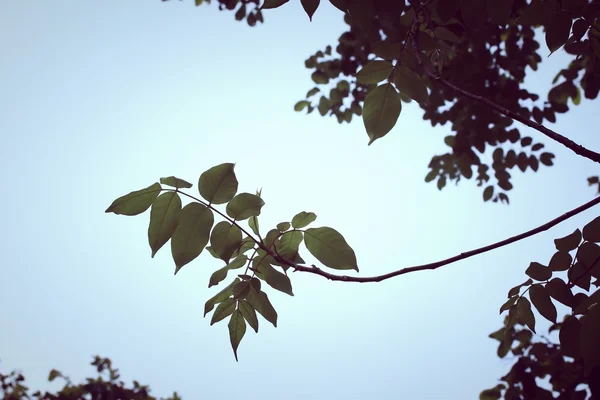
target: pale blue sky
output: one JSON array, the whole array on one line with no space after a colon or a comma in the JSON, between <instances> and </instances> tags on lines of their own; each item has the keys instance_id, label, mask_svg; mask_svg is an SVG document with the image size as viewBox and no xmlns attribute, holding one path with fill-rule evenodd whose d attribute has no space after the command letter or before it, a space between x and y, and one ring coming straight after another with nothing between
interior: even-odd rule
<instances>
[{"instance_id":1,"label":"pale blue sky","mask_svg":"<svg viewBox=\"0 0 600 400\"><path fill-rule=\"evenodd\" d=\"M557 154L556 167L515 175L510 207L482 202L480 189L468 181L441 191L423 181L431 155L446 152L443 140L449 128L431 128L416 105L406 105L394 131L369 147L361 120L339 126L334 119L295 113L292 106L312 87L303 59L335 41L344 28L341 15L325 1L310 24L297 1L265 14L265 24L252 28L213 6L195 8L192 1L19 1L0 3L0 42L4 60L0 65L0 166L4 172L3 193L4 226L0 248L0 304L3 310L0 328L0 369L21 368L33 387L46 388L47 371L55 367L77 380L93 372L87 365L94 353L112 358L126 379L149 384L155 395L166 396L176 389L186 400L231 398L268 399L396 399L472 399L507 371L510 362L496 358L496 343L486 335L502 326L498 310L510 287L523 281L529 261L547 262L553 253L553 238L567 234L599 214L594 209L531 239L434 271L403 276L377 284L336 283L301 273L292 274L295 297L268 292L279 314L278 329L262 321L258 336L249 330L239 349L240 363L234 362L225 322L212 327L202 317L203 303L219 289L207 288L209 275L222 264L205 253L175 276L168 246L151 259L146 236L148 216L126 217L103 213L114 198L173 174L195 183L201 172L221 162L235 162L242 192L263 188L262 230L305 210L318 214L315 226L328 225L340 231L356 251L362 275L379 274L405 266L438 260L506 237L538 225L593 197L585 178L599 171L595 166L543 138L546 147ZM580 107L554 124L555 129L598 151L597 105L585 99ZM553 55L530 84L543 90L560 67L562 55ZM522 129L539 141L540 133Z\"/></svg>"}]
</instances>

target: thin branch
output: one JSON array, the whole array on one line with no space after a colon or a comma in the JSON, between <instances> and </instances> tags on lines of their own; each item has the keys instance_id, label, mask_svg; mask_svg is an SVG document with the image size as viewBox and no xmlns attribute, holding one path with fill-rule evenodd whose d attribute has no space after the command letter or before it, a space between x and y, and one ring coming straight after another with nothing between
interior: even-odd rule
<instances>
[{"instance_id":1,"label":"thin branch","mask_svg":"<svg viewBox=\"0 0 600 400\"><path fill-rule=\"evenodd\" d=\"M412 272L428 270L434 270L443 266L457 262L513 243L545 231L578 214L600 203L600 196L548 222L533 229L492 244L469 251L461 253L455 256L439 261L431 263L403 268L386 274L369 277L356 277L337 275L326 272L314 266L307 266L295 264L281 258L275 258L280 262L284 263L292 268L296 271L306 272L322 276L333 281L354 282L363 283L378 282Z\"/></svg>"},{"instance_id":2,"label":"thin branch","mask_svg":"<svg viewBox=\"0 0 600 400\"><path fill-rule=\"evenodd\" d=\"M451 83L434 72L423 62L417 42L414 35L412 35L412 45L417 61L424 69L428 76L445 86L455 91L465 97L483 104L496 111L512 119L520 122L538 131L573 151L575 153L600 164L600 153L595 152L548 128L543 125L524 117L481 96L469 92ZM411 30L415 31L418 23L416 14Z\"/></svg>"}]
</instances>

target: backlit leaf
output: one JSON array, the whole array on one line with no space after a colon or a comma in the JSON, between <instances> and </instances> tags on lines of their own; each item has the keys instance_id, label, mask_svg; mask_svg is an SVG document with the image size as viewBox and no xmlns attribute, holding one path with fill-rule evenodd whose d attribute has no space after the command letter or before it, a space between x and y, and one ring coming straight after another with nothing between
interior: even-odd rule
<instances>
[{"instance_id":1,"label":"backlit leaf","mask_svg":"<svg viewBox=\"0 0 600 400\"><path fill-rule=\"evenodd\" d=\"M310 102L305 100L301 100L303 101L298 101L294 106L294 110L298 112L302 111L305 108L310 105Z\"/></svg>"},{"instance_id":2,"label":"backlit leaf","mask_svg":"<svg viewBox=\"0 0 600 400\"><path fill-rule=\"evenodd\" d=\"M392 72L394 66L388 61L379 60L375 60L367 63L361 70L356 73L356 77L359 83L366 84L375 84L380 82L388 78Z\"/></svg>"},{"instance_id":3,"label":"backlit leaf","mask_svg":"<svg viewBox=\"0 0 600 400\"><path fill-rule=\"evenodd\" d=\"M355 254L353 250L348 244L342 235L331 227L322 227L320 228L310 228L305 231L304 236L305 244L310 253L326 266L338 270L354 269L358 272L358 268Z\"/></svg>"},{"instance_id":4,"label":"backlit leaf","mask_svg":"<svg viewBox=\"0 0 600 400\"><path fill-rule=\"evenodd\" d=\"M578 247L582 237L582 232L577 228L573 233L564 237L556 239L554 241L556 249L560 251L569 251L573 250Z\"/></svg>"},{"instance_id":5,"label":"backlit leaf","mask_svg":"<svg viewBox=\"0 0 600 400\"><path fill-rule=\"evenodd\" d=\"M370 140L369 145L378 139L386 135L395 125L401 112L402 107L400 97L397 91L389 82L381 85L370 91L365 99L363 107L363 122Z\"/></svg>"},{"instance_id":6,"label":"backlit leaf","mask_svg":"<svg viewBox=\"0 0 600 400\"><path fill-rule=\"evenodd\" d=\"M398 66L394 74L393 81L396 86L401 93L404 93L419 103L426 103L428 99L427 89L425 84L417 74L404 66Z\"/></svg>"},{"instance_id":7,"label":"backlit leaf","mask_svg":"<svg viewBox=\"0 0 600 400\"><path fill-rule=\"evenodd\" d=\"M276 312L268 298L267 294L263 292L259 292L251 291L248 295L246 299L254 308L257 312L263 316L266 320L272 323L274 327L277 327L277 320L278 316Z\"/></svg>"},{"instance_id":8,"label":"backlit leaf","mask_svg":"<svg viewBox=\"0 0 600 400\"><path fill-rule=\"evenodd\" d=\"M230 297L233 293L233 289L234 285L241 281L237 278L226 287L211 298L205 303L204 314L204 318L207 313L213 310L215 304L219 303Z\"/></svg>"},{"instance_id":9,"label":"backlit leaf","mask_svg":"<svg viewBox=\"0 0 600 400\"><path fill-rule=\"evenodd\" d=\"M206 200L213 204L223 204L231 200L237 192L238 182L234 170L234 163L224 163L213 167L201 174L198 185L200 195Z\"/></svg>"},{"instance_id":10,"label":"backlit leaf","mask_svg":"<svg viewBox=\"0 0 600 400\"><path fill-rule=\"evenodd\" d=\"M499 313L502 314L502 312L508 310L515 304L519 297L515 295L515 296L510 297L501 307Z\"/></svg>"},{"instance_id":11,"label":"backlit leaf","mask_svg":"<svg viewBox=\"0 0 600 400\"><path fill-rule=\"evenodd\" d=\"M250 291L250 286L249 282L245 280L233 286L233 298L237 300L246 298Z\"/></svg>"},{"instance_id":12,"label":"backlit leaf","mask_svg":"<svg viewBox=\"0 0 600 400\"><path fill-rule=\"evenodd\" d=\"M277 224L277 226L276 226L278 230L283 232L288 230L289 228L290 230L291 224L288 222L284 222Z\"/></svg>"},{"instance_id":13,"label":"backlit leaf","mask_svg":"<svg viewBox=\"0 0 600 400\"><path fill-rule=\"evenodd\" d=\"M508 23L512 12L513 2L515 0L487 0L486 2L487 14L490 18L493 24L504 25Z\"/></svg>"},{"instance_id":14,"label":"backlit leaf","mask_svg":"<svg viewBox=\"0 0 600 400\"><path fill-rule=\"evenodd\" d=\"M550 297L544 286L539 284L534 284L536 285L532 285L529 291L531 301L540 314L551 322L556 323L557 313L556 308L552 302Z\"/></svg>"},{"instance_id":15,"label":"backlit leaf","mask_svg":"<svg viewBox=\"0 0 600 400\"><path fill-rule=\"evenodd\" d=\"M517 303L518 317L519 321L526 325L535 333L535 317L531 309L531 304L527 298L521 297Z\"/></svg>"},{"instance_id":16,"label":"backlit leaf","mask_svg":"<svg viewBox=\"0 0 600 400\"><path fill-rule=\"evenodd\" d=\"M302 261L297 260L298 254L299 246L303 239L302 232L298 231L291 231L283 234L280 238L276 244L277 253L282 257L292 262L301 263Z\"/></svg>"},{"instance_id":17,"label":"backlit leaf","mask_svg":"<svg viewBox=\"0 0 600 400\"><path fill-rule=\"evenodd\" d=\"M153 258L158 250L170 239L177 227L181 212L181 200L179 196L176 192L167 192L159 196L152 205L148 233L148 238L152 253Z\"/></svg>"},{"instance_id":18,"label":"backlit leaf","mask_svg":"<svg viewBox=\"0 0 600 400\"><path fill-rule=\"evenodd\" d=\"M483 199L484 201L488 201L492 198L494 191L494 187L491 185L487 187L486 188L483 193Z\"/></svg>"},{"instance_id":19,"label":"backlit leaf","mask_svg":"<svg viewBox=\"0 0 600 400\"><path fill-rule=\"evenodd\" d=\"M519 294L520 290L522 287L531 285L533 282L533 280L532 279L528 279L528 280L514 287L509 290L508 295L509 299L511 297Z\"/></svg>"},{"instance_id":20,"label":"backlit leaf","mask_svg":"<svg viewBox=\"0 0 600 400\"><path fill-rule=\"evenodd\" d=\"M255 217L250 217L248 221L248 224L249 226L256 235L259 236L259 223L257 218Z\"/></svg>"},{"instance_id":21,"label":"backlit leaf","mask_svg":"<svg viewBox=\"0 0 600 400\"><path fill-rule=\"evenodd\" d=\"M159 183L166 185L177 188L190 188L194 185L182 179L172 176L169 177L161 178Z\"/></svg>"},{"instance_id":22,"label":"backlit leaf","mask_svg":"<svg viewBox=\"0 0 600 400\"><path fill-rule=\"evenodd\" d=\"M572 262L572 258L570 254L566 251L559 251L554 254L549 263L549 268L553 271L567 271L570 267Z\"/></svg>"},{"instance_id":23,"label":"backlit leaf","mask_svg":"<svg viewBox=\"0 0 600 400\"><path fill-rule=\"evenodd\" d=\"M222 302L218 305L212 317L210 324L211 326L216 323L224 319L233 313L236 307L236 301L232 298L227 298Z\"/></svg>"},{"instance_id":24,"label":"backlit leaf","mask_svg":"<svg viewBox=\"0 0 600 400\"><path fill-rule=\"evenodd\" d=\"M573 295L571 290L563 280L559 278L554 278L546 284L546 289L549 295L553 298L565 305L571 307L573 303Z\"/></svg>"},{"instance_id":25,"label":"backlit leaf","mask_svg":"<svg viewBox=\"0 0 600 400\"><path fill-rule=\"evenodd\" d=\"M592 242L584 242L580 247L577 253L577 259L578 261L589 275L597 277L600 277L600 246Z\"/></svg>"},{"instance_id":26,"label":"backlit leaf","mask_svg":"<svg viewBox=\"0 0 600 400\"><path fill-rule=\"evenodd\" d=\"M128 194L120 197L113 201L111 205L107 208L105 212L108 213L112 212L119 215L125 215L132 216L140 214L146 211L152 204L159 194L162 189L161 185L158 183L154 183L154 184L144 189L131 192Z\"/></svg>"},{"instance_id":27,"label":"backlit leaf","mask_svg":"<svg viewBox=\"0 0 600 400\"><path fill-rule=\"evenodd\" d=\"M259 197L253 194L247 193L239 193L227 204L226 209L227 215L236 220L242 220L260 215L261 209L265 202Z\"/></svg>"},{"instance_id":28,"label":"backlit leaf","mask_svg":"<svg viewBox=\"0 0 600 400\"><path fill-rule=\"evenodd\" d=\"M258 320L256 312L252 305L245 300L241 300L238 304L239 304L238 308L249 325L253 328L255 332L258 332Z\"/></svg>"},{"instance_id":29,"label":"backlit leaf","mask_svg":"<svg viewBox=\"0 0 600 400\"><path fill-rule=\"evenodd\" d=\"M244 256L239 256L230 263L216 271L212 274L209 280L209 288L218 284L222 281L227 277L228 271L240 268L245 265L248 259Z\"/></svg>"},{"instance_id":30,"label":"backlit leaf","mask_svg":"<svg viewBox=\"0 0 600 400\"><path fill-rule=\"evenodd\" d=\"M316 220L317 217L315 213L302 211L294 216L291 223L293 228L297 229L305 227L311 223Z\"/></svg>"},{"instance_id":31,"label":"backlit leaf","mask_svg":"<svg viewBox=\"0 0 600 400\"><path fill-rule=\"evenodd\" d=\"M584 363L585 375L587 376L592 369L600 365L600 305L595 306L590 308L589 312L581 319L580 346L581 354Z\"/></svg>"},{"instance_id":32,"label":"backlit leaf","mask_svg":"<svg viewBox=\"0 0 600 400\"><path fill-rule=\"evenodd\" d=\"M171 252L176 265L175 274L185 265L198 257L206 246L209 240L209 235L214 222L214 216L212 210L199 203L193 202L187 205L182 209L178 225L171 239Z\"/></svg>"},{"instance_id":33,"label":"backlit leaf","mask_svg":"<svg viewBox=\"0 0 600 400\"><path fill-rule=\"evenodd\" d=\"M263 4L260 8L261 10L264 9L270 9L277 8L284 4L288 2L290 0L265 0Z\"/></svg>"},{"instance_id":34,"label":"backlit leaf","mask_svg":"<svg viewBox=\"0 0 600 400\"><path fill-rule=\"evenodd\" d=\"M525 273L532 278L538 281L544 281L550 279L552 275L552 270L536 262L531 262Z\"/></svg>"},{"instance_id":35,"label":"backlit leaf","mask_svg":"<svg viewBox=\"0 0 600 400\"><path fill-rule=\"evenodd\" d=\"M245 334L246 330L246 325L245 320L240 310L236 310L232 315L230 321L228 325L231 345L237 362L238 360L237 350L242 339Z\"/></svg>"},{"instance_id":36,"label":"backlit leaf","mask_svg":"<svg viewBox=\"0 0 600 400\"><path fill-rule=\"evenodd\" d=\"M221 221L216 225L212 231L210 238L211 247L219 257L219 258L228 263L232 255L242 242L242 234L240 228L225 221Z\"/></svg>"},{"instance_id":37,"label":"backlit leaf","mask_svg":"<svg viewBox=\"0 0 600 400\"><path fill-rule=\"evenodd\" d=\"M294 297L291 282L288 276L282 273L267 263L261 263L261 275L263 275L266 282L273 288Z\"/></svg>"},{"instance_id":38,"label":"backlit leaf","mask_svg":"<svg viewBox=\"0 0 600 400\"><path fill-rule=\"evenodd\" d=\"M600 242L600 217L596 217L596 218L584 226L583 231L583 238L588 241L593 242Z\"/></svg>"},{"instance_id":39,"label":"backlit leaf","mask_svg":"<svg viewBox=\"0 0 600 400\"><path fill-rule=\"evenodd\" d=\"M301 0L301 3L306 13L309 17L309 18L312 22L312 17L316 11L320 3L320 0Z\"/></svg>"},{"instance_id":40,"label":"backlit leaf","mask_svg":"<svg viewBox=\"0 0 600 400\"><path fill-rule=\"evenodd\" d=\"M580 354L581 321L577 318L573 316L568 316L565 320L562 325L559 334L559 339L563 352L568 356L575 358L579 358Z\"/></svg>"},{"instance_id":41,"label":"backlit leaf","mask_svg":"<svg viewBox=\"0 0 600 400\"><path fill-rule=\"evenodd\" d=\"M565 44L569 37L572 21L572 17L570 13L562 11L553 16L546 26L546 36L545 34L546 43L550 51L553 52Z\"/></svg>"}]
</instances>

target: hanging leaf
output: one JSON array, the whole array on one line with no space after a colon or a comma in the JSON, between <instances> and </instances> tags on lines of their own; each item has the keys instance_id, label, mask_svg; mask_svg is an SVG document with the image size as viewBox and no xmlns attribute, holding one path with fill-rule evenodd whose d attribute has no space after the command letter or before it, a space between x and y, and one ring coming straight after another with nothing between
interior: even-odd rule
<instances>
[{"instance_id":1,"label":"hanging leaf","mask_svg":"<svg viewBox=\"0 0 600 400\"><path fill-rule=\"evenodd\" d=\"M238 182L234 170L234 163L224 163L213 167L201 174L198 184L199 192L204 199L213 204L223 204L231 200L237 192Z\"/></svg>"},{"instance_id":2,"label":"hanging leaf","mask_svg":"<svg viewBox=\"0 0 600 400\"><path fill-rule=\"evenodd\" d=\"M389 77L393 70L393 65L388 61L379 60L375 60L367 63L361 70L356 73L356 77L359 83L366 84L376 84L383 81Z\"/></svg>"},{"instance_id":3,"label":"hanging leaf","mask_svg":"<svg viewBox=\"0 0 600 400\"><path fill-rule=\"evenodd\" d=\"M583 231L583 238L588 241L593 242L600 242L600 217L596 217L596 218L584 226Z\"/></svg>"},{"instance_id":4,"label":"hanging leaf","mask_svg":"<svg viewBox=\"0 0 600 400\"><path fill-rule=\"evenodd\" d=\"M259 229L259 223L257 218L255 217L250 217L248 221L248 225L257 236L260 236Z\"/></svg>"},{"instance_id":5,"label":"hanging leaf","mask_svg":"<svg viewBox=\"0 0 600 400\"><path fill-rule=\"evenodd\" d=\"M212 317L210 324L211 326L216 323L226 318L233 313L236 307L236 301L232 298L227 298L222 302L218 305Z\"/></svg>"},{"instance_id":6,"label":"hanging leaf","mask_svg":"<svg viewBox=\"0 0 600 400\"><path fill-rule=\"evenodd\" d=\"M169 186L177 188L177 189L182 188L190 188L194 185L182 179L173 176L169 176L171 177L160 178L160 183Z\"/></svg>"},{"instance_id":7,"label":"hanging leaf","mask_svg":"<svg viewBox=\"0 0 600 400\"><path fill-rule=\"evenodd\" d=\"M397 66L393 79L394 83L400 92L407 95L416 101L423 104L428 102L428 97L426 85L421 79L421 77L411 70L404 66Z\"/></svg>"},{"instance_id":8,"label":"hanging leaf","mask_svg":"<svg viewBox=\"0 0 600 400\"><path fill-rule=\"evenodd\" d=\"M379 86L369 92L365 99L363 107L363 121L370 140L368 144L370 145L376 140L386 135L395 125L401 112L401 103L399 94L391 84L387 83Z\"/></svg>"},{"instance_id":9,"label":"hanging leaf","mask_svg":"<svg viewBox=\"0 0 600 400\"><path fill-rule=\"evenodd\" d=\"M600 304L590 308L588 313L581 319L580 345L581 355L583 359L585 374L583 375L588 376L591 370L595 367L600 366Z\"/></svg>"},{"instance_id":10,"label":"hanging leaf","mask_svg":"<svg viewBox=\"0 0 600 400\"><path fill-rule=\"evenodd\" d=\"M214 296L205 303L204 314L205 318L206 314L213 310L215 304L220 303L231 296L233 293L233 289L234 285L241 281L237 278L221 291Z\"/></svg>"},{"instance_id":11,"label":"hanging leaf","mask_svg":"<svg viewBox=\"0 0 600 400\"><path fill-rule=\"evenodd\" d=\"M261 289L261 281L257 278L253 277L250 281L251 289L255 291L257 293L259 293Z\"/></svg>"},{"instance_id":12,"label":"hanging leaf","mask_svg":"<svg viewBox=\"0 0 600 400\"><path fill-rule=\"evenodd\" d=\"M320 3L320 0L301 0L301 3L306 13L309 17L309 20L312 21L312 18L318 7Z\"/></svg>"},{"instance_id":13,"label":"hanging leaf","mask_svg":"<svg viewBox=\"0 0 600 400\"><path fill-rule=\"evenodd\" d=\"M536 262L531 262L525 273L532 278L538 281L544 281L550 279L552 275L552 270Z\"/></svg>"},{"instance_id":14,"label":"hanging leaf","mask_svg":"<svg viewBox=\"0 0 600 400\"><path fill-rule=\"evenodd\" d=\"M199 203L193 202L185 206L182 210L177 227L171 239L171 250L174 261L176 265L175 274L185 265L198 257L206 246L209 240L209 235L214 222L214 216L212 210Z\"/></svg>"},{"instance_id":15,"label":"hanging leaf","mask_svg":"<svg viewBox=\"0 0 600 400\"><path fill-rule=\"evenodd\" d=\"M181 211L181 200L176 192L167 192L159 196L152 205L148 233L148 238L152 253L153 258L158 250L170 239L178 225Z\"/></svg>"},{"instance_id":16,"label":"hanging leaf","mask_svg":"<svg viewBox=\"0 0 600 400\"><path fill-rule=\"evenodd\" d=\"M245 280L233 286L233 296L235 300L245 299L249 293L250 291L250 285L248 281Z\"/></svg>"},{"instance_id":17,"label":"hanging leaf","mask_svg":"<svg viewBox=\"0 0 600 400\"><path fill-rule=\"evenodd\" d=\"M119 215L123 215L132 216L140 214L146 211L152 204L159 194L162 189L161 185L158 183L154 183L154 184L144 189L139 190L120 197L113 201L111 205L107 208L105 212L108 213L112 212Z\"/></svg>"},{"instance_id":18,"label":"hanging leaf","mask_svg":"<svg viewBox=\"0 0 600 400\"><path fill-rule=\"evenodd\" d=\"M305 227L311 223L316 220L317 217L315 213L302 211L294 216L291 223L293 228L297 229Z\"/></svg>"},{"instance_id":19,"label":"hanging leaf","mask_svg":"<svg viewBox=\"0 0 600 400\"><path fill-rule=\"evenodd\" d=\"M232 315L230 321L228 325L231 345L237 362L238 360L237 349L246 331L246 324L243 316L240 310L236 310Z\"/></svg>"},{"instance_id":20,"label":"hanging leaf","mask_svg":"<svg viewBox=\"0 0 600 400\"><path fill-rule=\"evenodd\" d=\"M260 10L265 9L272 9L277 8L288 2L290 0L265 0L263 4L260 8Z\"/></svg>"},{"instance_id":21,"label":"hanging leaf","mask_svg":"<svg viewBox=\"0 0 600 400\"><path fill-rule=\"evenodd\" d=\"M519 294L520 290L522 287L531 285L533 282L533 280L532 279L528 279L528 280L514 287L509 290L508 295L509 299L511 297Z\"/></svg>"},{"instance_id":22,"label":"hanging leaf","mask_svg":"<svg viewBox=\"0 0 600 400\"><path fill-rule=\"evenodd\" d=\"M535 317L531 309L531 304L527 298L521 297L517 303L518 317L519 321L526 325L536 334L535 327Z\"/></svg>"},{"instance_id":23,"label":"hanging leaf","mask_svg":"<svg viewBox=\"0 0 600 400\"><path fill-rule=\"evenodd\" d=\"M260 268L261 274L266 282L273 288L294 297L291 282L288 276L282 273L267 263L262 263Z\"/></svg>"},{"instance_id":24,"label":"hanging leaf","mask_svg":"<svg viewBox=\"0 0 600 400\"><path fill-rule=\"evenodd\" d=\"M240 228L225 221L220 221L214 228L211 234L210 239L211 247L219 257L219 258L228 263L232 255L240 245L242 240L242 234Z\"/></svg>"},{"instance_id":25,"label":"hanging leaf","mask_svg":"<svg viewBox=\"0 0 600 400\"><path fill-rule=\"evenodd\" d=\"M557 312L556 308L552 302L550 297L544 286L539 284L534 284L536 285L532 285L529 291L531 301L540 314L545 318L556 324Z\"/></svg>"},{"instance_id":26,"label":"hanging leaf","mask_svg":"<svg viewBox=\"0 0 600 400\"><path fill-rule=\"evenodd\" d=\"M590 310L592 306L598 306L598 303L600 303L600 291L598 290L592 294L584 299L581 300L573 310L573 314L579 315L580 314L586 314ZM581 293L578 294L584 295Z\"/></svg>"},{"instance_id":27,"label":"hanging leaf","mask_svg":"<svg viewBox=\"0 0 600 400\"><path fill-rule=\"evenodd\" d=\"M515 295L511 297L501 306L500 311L499 313L502 314L502 312L503 312L510 309L516 302L518 300L519 296Z\"/></svg>"},{"instance_id":28,"label":"hanging leaf","mask_svg":"<svg viewBox=\"0 0 600 400\"><path fill-rule=\"evenodd\" d=\"M257 334L258 330L258 320L256 312L252 305L245 300L242 300L237 303L239 304L238 308L242 314L244 318Z\"/></svg>"},{"instance_id":29,"label":"hanging leaf","mask_svg":"<svg viewBox=\"0 0 600 400\"><path fill-rule=\"evenodd\" d=\"M587 274L596 277L600 277L600 246L599 246L592 242L584 242L579 248L577 255L577 259L582 265Z\"/></svg>"},{"instance_id":30,"label":"hanging leaf","mask_svg":"<svg viewBox=\"0 0 600 400\"><path fill-rule=\"evenodd\" d=\"M320 228L310 228L305 231L304 238L306 247L310 252L314 256L323 264L331 268L341 270L352 269L359 270L357 264L355 253L341 234L332 228L328 227L322 227Z\"/></svg>"},{"instance_id":31,"label":"hanging leaf","mask_svg":"<svg viewBox=\"0 0 600 400\"><path fill-rule=\"evenodd\" d=\"M570 251L576 249L581 241L582 235L581 231L577 228L573 233L562 238L555 239L554 241L556 249L560 251Z\"/></svg>"},{"instance_id":32,"label":"hanging leaf","mask_svg":"<svg viewBox=\"0 0 600 400\"><path fill-rule=\"evenodd\" d=\"M572 17L570 13L562 11L554 15L545 27L546 27L546 33L545 37L546 43L551 53L552 53L565 44L569 37L572 21Z\"/></svg>"},{"instance_id":33,"label":"hanging leaf","mask_svg":"<svg viewBox=\"0 0 600 400\"><path fill-rule=\"evenodd\" d=\"M573 303L573 295L571 290L563 280L559 278L554 278L546 284L546 290L550 296L568 307L572 307Z\"/></svg>"},{"instance_id":34,"label":"hanging leaf","mask_svg":"<svg viewBox=\"0 0 600 400\"><path fill-rule=\"evenodd\" d=\"M272 323L274 327L277 327L277 320L278 316L277 313L270 302L266 293L260 292L251 291L246 299L258 313L262 315L266 320Z\"/></svg>"},{"instance_id":35,"label":"hanging leaf","mask_svg":"<svg viewBox=\"0 0 600 400\"><path fill-rule=\"evenodd\" d=\"M570 267L572 262L572 258L570 254L566 251L559 251L554 254L549 263L549 268L553 271L567 271Z\"/></svg>"},{"instance_id":36,"label":"hanging leaf","mask_svg":"<svg viewBox=\"0 0 600 400\"><path fill-rule=\"evenodd\" d=\"M227 204L226 209L227 215L236 220L242 220L260 215L261 209L265 203L260 197L249 193L239 193Z\"/></svg>"},{"instance_id":37,"label":"hanging leaf","mask_svg":"<svg viewBox=\"0 0 600 400\"><path fill-rule=\"evenodd\" d=\"M209 280L209 288L218 284L226 278L229 271L235 269L243 267L246 263L248 259L243 255L238 257L230 263L216 271L212 274Z\"/></svg>"},{"instance_id":38,"label":"hanging leaf","mask_svg":"<svg viewBox=\"0 0 600 400\"><path fill-rule=\"evenodd\" d=\"M486 188L483 193L483 199L484 201L488 201L492 198L494 191L494 187L491 185L487 187Z\"/></svg>"},{"instance_id":39,"label":"hanging leaf","mask_svg":"<svg viewBox=\"0 0 600 400\"><path fill-rule=\"evenodd\" d=\"M559 334L559 339L562 349L561 349L566 355L578 359L580 356L580 347L581 325L579 319L573 316L568 316L562 324Z\"/></svg>"}]
</instances>

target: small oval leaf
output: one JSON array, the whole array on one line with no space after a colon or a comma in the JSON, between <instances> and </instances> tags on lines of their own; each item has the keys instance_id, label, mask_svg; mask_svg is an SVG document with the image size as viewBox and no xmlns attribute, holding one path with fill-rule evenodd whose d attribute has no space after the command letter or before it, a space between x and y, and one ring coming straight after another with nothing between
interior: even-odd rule
<instances>
[{"instance_id":1,"label":"small oval leaf","mask_svg":"<svg viewBox=\"0 0 600 400\"><path fill-rule=\"evenodd\" d=\"M154 183L154 184L144 189L131 192L128 194L120 197L113 201L111 205L107 208L105 212L108 213L112 212L119 215L123 215L132 216L140 214L146 211L153 203L160 193L162 189L161 185L158 183Z\"/></svg>"},{"instance_id":2,"label":"small oval leaf","mask_svg":"<svg viewBox=\"0 0 600 400\"><path fill-rule=\"evenodd\" d=\"M223 204L231 200L237 192L238 182L234 170L234 163L224 163L213 167L201 174L198 184L199 193L204 199L213 204Z\"/></svg>"},{"instance_id":3,"label":"small oval leaf","mask_svg":"<svg viewBox=\"0 0 600 400\"><path fill-rule=\"evenodd\" d=\"M584 226L583 231L583 238L588 241L593 242L600 242L600 217L598 217L593 220Z\"/></svg>"},{"instance_id":4,"label":"small oval leaf","mask_svg":"<svg viewBox=\"0 0 600 400\"><path fill-rule=\"evenodd\" d=\"M233 313L236 307L236 301L232 298L227 298L222 302L218 305L212 317L210 324L211 326L216 323L224 319Z\"/></svg>"},{"instance_id":5,"label":"small oval leaf","mask_svg":"<svg viewBox=\"0 0 600 400\"><path fill-rule=\"evenodd\" d=\"M317 217L315 213L302 211L294 216L291 223L293 228L297 229L305 227L311 223L316 220Z\"/></svg>"},{"instance_id":6,"label":"small oval leaf","mask_svg":"<svg viewBox=\"0 0 600 400\"><path fill-rule=\"evenodd\" d=\"M368 62L361 70L356 73L356 77L359 83L366 84L376 84L388 78L393 70L393 66L390 61L374 60L375 61Z\"/></svg>"},{"instance_id":7,"label":"small oval leaf","mask_svg":"<svg viewBox=\"0 0 600 400\"><path fill-rule=\"evenodd\" d=\"M171 177L160 178L160 183L169 186L177 188L190 188L194 185L182 179L178 178L174 176L169 176Z\"/></svg>"},{"instance_id":8,"label":"small oval leaf","mask_svg":"<svg viewBox=\"0 0 600 400\"><path fill-rule=\"evenodd\" d=\"M577 228L573 233L564 237L556 239L554 241L556 249L560 251L569 251L573 250L578 247L582 237L582 232Z\"/></svg>"},{"instance_id":9,"label":"small oval leaf","mask_svg":"<svg viewBox=\"0 0 600 400\"><path fill-rule=\"evenodd\" d=\"M314 256L322 263L326 266L335 269L341 270L352 269L359 270L354 252L341 234L332 228L328 227L322 227L320 228L310 228L305 231L304 238L306 247L310 252Z\"/></svg>"}]
</instances>

